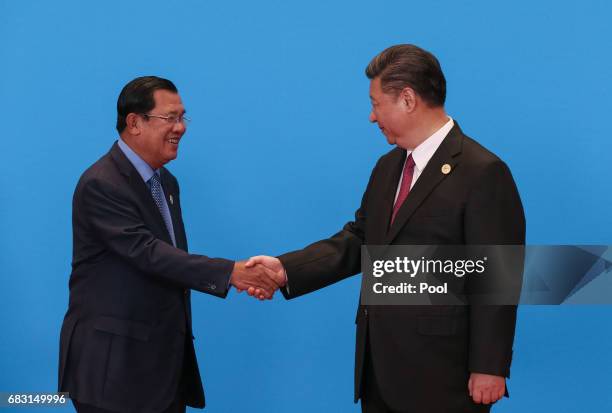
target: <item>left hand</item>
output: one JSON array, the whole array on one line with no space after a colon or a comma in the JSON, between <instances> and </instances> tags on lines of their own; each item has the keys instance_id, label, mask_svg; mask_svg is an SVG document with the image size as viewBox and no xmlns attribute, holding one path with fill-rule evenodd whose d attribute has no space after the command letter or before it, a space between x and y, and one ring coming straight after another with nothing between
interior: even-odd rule
<instances>
[{"instance_id":1,"label":"left hand","mask_svg":"<svg viewBox=\"0 0 612 413\"><path fill-rule=\"evenodd\" d=\"M469 394L475 403L489 404L494 403L503 397L505 393L505 377L479 373L471 373L468 383Z\"/></svg>"}]
</instances>

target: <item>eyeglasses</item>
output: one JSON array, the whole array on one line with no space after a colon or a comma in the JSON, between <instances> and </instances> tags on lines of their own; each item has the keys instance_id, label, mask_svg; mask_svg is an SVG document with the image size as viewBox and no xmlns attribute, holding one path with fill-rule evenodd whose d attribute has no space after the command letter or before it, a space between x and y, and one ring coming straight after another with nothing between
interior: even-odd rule
<instances>
[{"instance_id":1,"label":"eyeglasses","mask_svg":"<svg viewBox=\"0 0 612 413\"><path fill-rule=\"evenodd\" d=\"M146 114L142 114L143 117L150 118L156 118L165 120L167 123L174 124L182 123L186 127L191 121L191 119L183 115L178 116L174 115L169 115L165 116Z\"/></svg>"}]
</instances>

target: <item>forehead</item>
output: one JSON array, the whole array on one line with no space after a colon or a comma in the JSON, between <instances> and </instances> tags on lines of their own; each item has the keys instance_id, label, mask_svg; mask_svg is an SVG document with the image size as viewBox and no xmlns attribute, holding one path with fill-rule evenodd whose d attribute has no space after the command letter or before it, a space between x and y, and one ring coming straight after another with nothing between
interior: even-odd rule
<instances>
[{"instance_id":1,"label":"forehead","mask_svg":"<svg viewBox=\"0 0 612 413\"><path fill-rule=\"evenodd\" d=\"M181 99L178 93L173 92L168 90L155 90L153 96L155 103L155 109L162 109L169 112L175 112L180 113L184 112L184 107Z\"/></svg>"},{"instance_id":2,"label":"forehead","mask_svg":"<svg viewBox=\"0 0 612 413\"><path fill-rule=\"evenodd\" d=\"M386 92L383 90L381 81L379 77L371 80L370 85L370 99L379 103L395 103L399 101L399 94L397 94L392 91Z\"/></svg>"},{"instance_id":3,"label":"forehead","mask_svg":"<svg viewBox=\"0 0 612 413\"><path fill-rule=\"evenodd\" d=\"M378 77L371 80L370 85L369 94L370 92L370 98L376 100L381 100L383 99L392 97L392 95L385 93L382 88L381 81L379 77Z\"/></svg>"},{"instance_id":4,"label":"forehead","mask_svg":"<svg viewBox=\"0 0 612 413\"><path fill-rule=\"evenodd\" d=\"M380 78L375 78L370 81L369 93L370 92L370 97L375 97L375 95L379 95L382 91L381 89Z\"/></svg>"}]
</instances>

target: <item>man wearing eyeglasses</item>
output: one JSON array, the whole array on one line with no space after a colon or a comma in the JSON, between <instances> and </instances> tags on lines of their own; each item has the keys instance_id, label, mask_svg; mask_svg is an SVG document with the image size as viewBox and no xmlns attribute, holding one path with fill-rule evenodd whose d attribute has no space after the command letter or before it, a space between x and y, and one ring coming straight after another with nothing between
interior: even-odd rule
<instances>
[{"instance_id":1,"label":"man wearing eyeglasses","mask_svg":"<svg viewBox=\"0 0 612 413\"><path fill-rule=\"evenodd\" d=\"M187 241L181 213L178 181L164 166L177 157L179 144L186 130L188 119L177 89L171 81L153 76L136 78L123 88L117 102L117 127L120 137L107 154L85 171L78 183L73 198L73 255L69 304L60 335L59 390L70 394L78 412L185 412L185 406L204 407L204 395L192 340L190 293L192 289L225 298L231 285L241 290L254 286L262 287L262 298L269 298L285 280L268 278L260 269L246 269L244 263L187 253Z\"/></svg>"}]
</instances>

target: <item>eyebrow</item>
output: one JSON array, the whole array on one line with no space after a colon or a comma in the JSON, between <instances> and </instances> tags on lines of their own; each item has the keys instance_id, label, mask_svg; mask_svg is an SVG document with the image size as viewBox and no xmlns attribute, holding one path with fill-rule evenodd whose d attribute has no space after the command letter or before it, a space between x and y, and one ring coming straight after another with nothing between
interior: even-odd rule
<instances>
[{"instance_id":1,"label":"eyebrow","mask_svg":"<svg viewBox=\"0 0 612 413\"><path fill-rule=\"evenodd\" d=\"M179 111L173 110L174 111L169 111L166 113L171 114L179 114ZM188 112L185 110L183 110L181 114L182 115L184 115Z\"/></svg>"}]
</instances>

